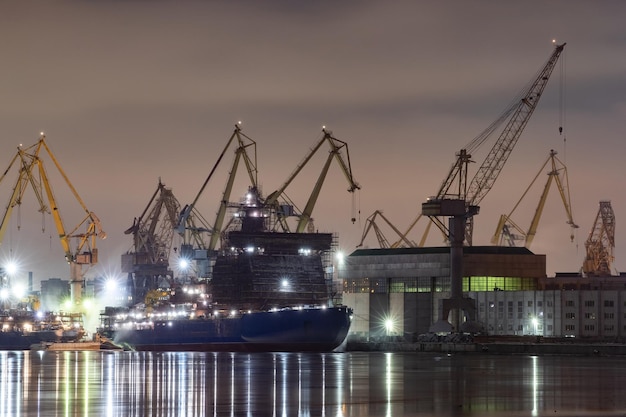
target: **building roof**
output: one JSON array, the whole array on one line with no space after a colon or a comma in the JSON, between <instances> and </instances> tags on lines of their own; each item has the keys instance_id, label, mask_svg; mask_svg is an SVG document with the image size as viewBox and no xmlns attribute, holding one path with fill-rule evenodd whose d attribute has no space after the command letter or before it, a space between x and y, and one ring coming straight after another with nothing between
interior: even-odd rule
<instances>
[{"instance_id":1,"label":"building roof","mask_svg":"<svg viewBox=\"0 0 626 417\"><path fill-rule=\"evenodd\" d=\"M394 255L417 254L429 254L450 253L450 246L442 246L440 247L422 247L400 248L386 248L364 249L357 249L348 256L379 256ZM488 246L467 246L463 248L463 252L467 254L481 254L534 255L528 248L522 247Z\"/></svg>"}]
</instances>

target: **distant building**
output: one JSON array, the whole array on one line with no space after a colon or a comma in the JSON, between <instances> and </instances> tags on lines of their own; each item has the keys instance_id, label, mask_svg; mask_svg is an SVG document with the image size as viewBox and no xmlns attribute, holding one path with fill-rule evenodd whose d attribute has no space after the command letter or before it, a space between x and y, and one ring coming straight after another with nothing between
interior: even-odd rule
<instances>
[{"instance_id":1,"label":"distant building","mask_svg":"<svg viewBox=\"0 0 626 417\"><path fill-rule=\"evenodd\" d=\"M41 309L44 311L59 311L64 300L68 299L70 296L70 284L68 280L63 280L59 278L49 278L49 279L41 281Z\"/></svg>"}]
</instances>

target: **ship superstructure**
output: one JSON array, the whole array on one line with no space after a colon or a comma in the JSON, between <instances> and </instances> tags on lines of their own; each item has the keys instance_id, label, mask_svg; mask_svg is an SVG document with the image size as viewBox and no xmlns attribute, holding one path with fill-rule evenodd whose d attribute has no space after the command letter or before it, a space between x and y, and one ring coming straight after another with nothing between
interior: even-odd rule
<instances>
[{"instance_id":1,"label":"ship superstructure","mask_svg":"<svg viewBox=\"0 0 626 417\"><path fill-rule=\"evenodd\" d=\"M234 228L224 234L223 247L215 261L210 288L216 306L226 309L235 309L254 310L309 305L328 305L332 276L326 277L323 261L324 253L331 250L333 236L329 233L289 233L268 231L273 215L272 208L265 205L256 187L251 187L242 203L236 208Z\"/></svg>"}]
</instances>

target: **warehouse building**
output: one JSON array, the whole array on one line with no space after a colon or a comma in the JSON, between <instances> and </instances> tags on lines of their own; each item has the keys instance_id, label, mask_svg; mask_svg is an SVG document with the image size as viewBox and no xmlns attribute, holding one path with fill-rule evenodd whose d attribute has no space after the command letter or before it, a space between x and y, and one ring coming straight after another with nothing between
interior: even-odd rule
<instances>
[{"instance_id":1,"label":"warehouse building","mask_svg":"<svg viewBox=\"0 0 626 417\"><path fill-rule=\"evenodd\" d=\"M484 332L491 335L534 335L550 337L589 337L616 340L626 339L626 276L598 277L584 277L577 274L558 274L554 277L546 277L546 256L534 254L525 248L490 246L464 247L463 262L463 292L473 309L465 312L464 322L474 322ZM355 310L350 337L367 340L392 336L413 340L419 335L430 332L435 321L442 319L443 301L450 297L450 262L449 247L432 247L428 248L368 249L356 250L337 266L338 276L343 284L343 302Z\"/></svg>"}]
</instances>

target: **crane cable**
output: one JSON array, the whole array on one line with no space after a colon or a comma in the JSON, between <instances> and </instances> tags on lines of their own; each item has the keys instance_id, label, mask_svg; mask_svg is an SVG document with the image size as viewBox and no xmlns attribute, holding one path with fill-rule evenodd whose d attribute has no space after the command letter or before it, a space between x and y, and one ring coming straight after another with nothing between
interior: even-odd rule
<instances>
[{"instance_id":1,"label":"crane cable","mask_svg":"<svg viewBox=\"0 0 626 417\"><path fill-rule=\"evenodd\" d=\"M565 53L560 62L559 97L559 134L563 136L564 162L566 162L566 134L563 133L565 129L566 121L566 86Z\"/></svg>"},{"instance_id":2,"label":"crane cable","mask_svg":"<svg viewBox=\"0 0 626 417\"><path fill-rule=\"evenodd\" d=\"M567 148L566 125L566 52L564 52L559 65L560 74L559 75L559 135L563 136L563 161L565 166L567 166ZM575 236L576 245L575 245L577 254L579 249L579 240L576 228L573 232ZM571 200L570 202L570 211L571 209ZM569 182L567 186L569 190Z\"/></svg>"}]
</instances>

